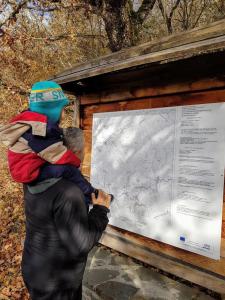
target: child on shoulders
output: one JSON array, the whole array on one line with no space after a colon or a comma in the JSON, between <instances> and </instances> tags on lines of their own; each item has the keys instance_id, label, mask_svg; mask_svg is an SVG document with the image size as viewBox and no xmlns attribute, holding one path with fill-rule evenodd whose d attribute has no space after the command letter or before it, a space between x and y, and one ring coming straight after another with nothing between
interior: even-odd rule
<instances>
[{"instance_id":1,"label":"child on shoulders","mask_svg":"<svg viewBox=\"0 0 225 300\"><path fill-rule=\"evenodd\" d=\"M59 122L65 105L69 104L69 101L58 84L52 81L44 81L35 83L32 87L29 99L29 110L22 112L11 120L9 124L0 128L0 140L9 147L8 152L8 162L11 175L14 180L21 183L27 183L32 189L37 183L43 187L35 192L41 192L45 190L62 178L66 178L73 181L82 191L85 195L86 202L90 204L91 194L96 191L89 182L84 178L79 169L81 160L75 153L67 148L63 141L63 133L59 126Z\"/></svg>"}]
</instances>

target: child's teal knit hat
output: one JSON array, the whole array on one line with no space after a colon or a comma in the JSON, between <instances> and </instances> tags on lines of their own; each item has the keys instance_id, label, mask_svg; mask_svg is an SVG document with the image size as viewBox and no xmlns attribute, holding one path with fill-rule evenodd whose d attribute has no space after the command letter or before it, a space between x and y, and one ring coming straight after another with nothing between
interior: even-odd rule
<instances>
[{"instance_id":1,"label":"child's teal knit hat","mask_svg":"<svg viewBox=\"0 0 225 300\"><path fill-rule=\"evenodd\" d=\"M69 100L68 99L63 92L62 89L58 84L53 81L39 81L41 82L37 82L32 86L30 95L29 100L29 107L31 111L46 115L50 121L55 122L59 121L62 110L65 105L69 104Z\"/></svg>"}]
</instances>

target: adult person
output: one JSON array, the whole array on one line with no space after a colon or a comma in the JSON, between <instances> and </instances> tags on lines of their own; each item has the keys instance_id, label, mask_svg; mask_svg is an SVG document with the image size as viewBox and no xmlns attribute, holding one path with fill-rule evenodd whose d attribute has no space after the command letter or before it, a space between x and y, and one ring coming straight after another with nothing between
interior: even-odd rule
<instances>
[{"instance_id":1,"label":"adult person","mask_svg":"<svg viewBox=\"0 0 225 300\"><path fill-rule=\"evenodd\" d=\"M42 183L42 193L39 187L24 185L24 193L26 224L26 237L24 245L22 264L22 275L32 300L78 300L82 299L82 280L88 253L98 241L107 225L108 221L107 214L109 210L111 196L99 190L98 198L92 193L93 208L88 212L84 199L84 195L78 186L68 180L62 178L48 188L48 181ZM80 138L80 134L74 134L74 144L78 153L82 153L79 148ZM71 138L71 129L70 131L70 140Z\"/></svg>"},{"instance_id":2,"label":"adult person","mask_svg":"<svg viewBox=\"0 0 225 300\"><path fill-rule=\"evenodd\" d=\"M22 263L22 276L33 300L81 299L82 289L82 279L88 253L99 239L108 222L107 215L111 196L100 190L98 198L92 193L93 208L88 213L84 195L77 185L64 178L51 178L34 184L38 177L42 166L47 162L51 164L64 165L71 164L78 168L81 162L76 155L66 148L61 139L61 132L59 126L59 122L62 115L64 106L70 103L57 83L50 81L36 82L32 87L29 102L29 110L21 113L12 119L9 124L0 128L0 138L9 148L8 152L9 168L13 179L24 184L24 193L26 224L26 237L24 247Z\"/></svg>"}]
</instances>

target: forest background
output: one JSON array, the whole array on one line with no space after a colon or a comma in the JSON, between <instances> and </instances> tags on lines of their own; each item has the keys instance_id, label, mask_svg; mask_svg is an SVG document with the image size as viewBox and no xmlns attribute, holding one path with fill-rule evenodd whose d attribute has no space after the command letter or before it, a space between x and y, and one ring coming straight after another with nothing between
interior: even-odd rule
<instances>
[{"instance_id":1,"label":"forest background","mask_svg":"<svg viewBox=\"0 0 225 300\"><path fill-rule=\"evenodd\" d=\"M31 86L34 82L47 79L65 69L70 68L77 63L87 61L106 54L164 37L164 36L184 31L216 21L225 17L225 0L89 0L58 0L46 1L12 0L8 1L0 0L0 61L1 65L0 78L0 125L4 124L14 115L27 108L27 99ZM8 172L6 154L6 149L0 144L0 274L0 299L29 299L20 274L20 266L25 227L24 220L24 211L22 197L22 186L12 181ZM71 126L73 113L73 101L67 109L67 120L64 126Z\"/></svg>"}]
</instances>

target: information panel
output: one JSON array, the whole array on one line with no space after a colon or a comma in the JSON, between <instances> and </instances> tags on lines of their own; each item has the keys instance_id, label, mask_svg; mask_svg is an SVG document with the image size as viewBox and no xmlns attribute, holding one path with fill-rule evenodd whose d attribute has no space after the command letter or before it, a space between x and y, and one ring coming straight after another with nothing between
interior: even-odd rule
<instances>
[{"instance_id":1,"label":"information panel","mask_svg":"<svg viewBox=\"0 0 225 300\"><path fill-rule=\"evenodd\" d=\"M100 188L114 195L115 199L110 208L110 224L177 247L215 259L220 259L220 250L222 215L225 157L225 103L214 104L185 106L166 108L116 112L94 114L93 123L91 181L94 187Z\"/></svg>"}]
</instances>

